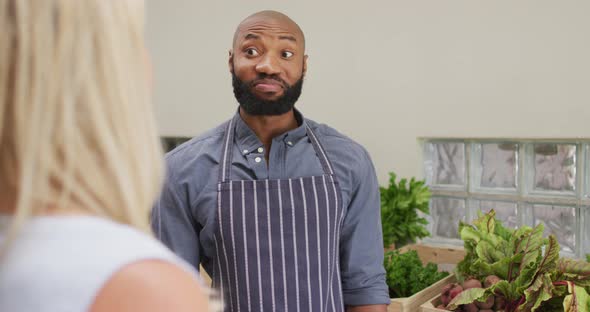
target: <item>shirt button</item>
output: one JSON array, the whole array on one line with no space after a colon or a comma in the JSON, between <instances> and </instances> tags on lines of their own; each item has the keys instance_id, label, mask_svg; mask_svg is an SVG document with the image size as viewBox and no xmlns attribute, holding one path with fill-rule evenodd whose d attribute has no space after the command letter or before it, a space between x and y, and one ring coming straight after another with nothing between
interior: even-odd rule
<instances>
[{"instance_id":1,"label":"shirt button","mask_svg":"<svg viewBox=\"0 0 590 312\"><path fill-rule=\"evenodd\" d=\"M256 157L255 160L256 163L260 163L262 159L260 157Z\"/></svg>"},{"instance_id":2,"label":"shirt button","mask_svg":"<svg viewBox=\"0 0 590 312\"><path fill-rule=\"evenodd\" d=\"M243 154L246 154L250 151L247 150L243 150Z\"/></svg>"},{"instance_id":3,"label":"shirt button","mask_svg":"<svg viewBox=\"0 0 590 312\"><path fill-rule=\"evenodd\" d=\"M292 146L293 146L293 144L290 140L289 142L288 140L287 145Z\"/></svg>"},{"instance_id":4,"label":"shirt button","mask_svg":"<svg viewBox=\"0 0 590 312\"><path fill-rule=\"evenodd\" d=\"M258 153L261 153L265 150L261 147L260 147L257 149Z\"/></svg>"}]
</instances>

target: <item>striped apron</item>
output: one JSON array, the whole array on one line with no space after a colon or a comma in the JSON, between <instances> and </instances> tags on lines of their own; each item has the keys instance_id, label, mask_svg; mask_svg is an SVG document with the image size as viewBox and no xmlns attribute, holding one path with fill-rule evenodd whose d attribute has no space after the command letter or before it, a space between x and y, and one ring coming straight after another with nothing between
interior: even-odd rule
<instances>
[{"instance_id":1,"label":"striped apron","mask_svg":"<svg viewBox=\"0 0 590 312\"><path fill-rule=\"evenodd\" d=\"M225 306L225 310L233 312L248 311L335 312L344 311L339 266L339 238L343 215L341 193L331 164L324 149L311 128L307 127L307 133L324 170L324 175L288 179L268 180L230 180L235 118L228 123L225 135L219 177L217 222L214 237L216 255L214 264L213 287L219 289Z\"/></svg>"}]
</instances>

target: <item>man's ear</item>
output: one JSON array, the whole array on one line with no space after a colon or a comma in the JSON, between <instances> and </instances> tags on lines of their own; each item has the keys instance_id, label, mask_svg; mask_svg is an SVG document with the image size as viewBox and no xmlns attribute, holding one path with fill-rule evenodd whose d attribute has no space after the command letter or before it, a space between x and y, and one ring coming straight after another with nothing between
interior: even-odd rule
<instances>
[{"instance_id":1,"label":"man's ear","mask_svg":"<svg viewBox=\"0 0 590 312\"><path fill-rule=\"evenodd\" d=\"M308 55L306 55L304 56L303 65L303 73L302 73L305 77L305 75L307 71L307 65Z\"/></svg>"},{"instance_id":2,"label":"man's ear","mask_svg":"<svg viewBox=\"0 0 590 312\"><path fill-rule=\"evenodd\" d=\"M228 57L229 56L228 60L228 64L230 72L231 73L233 73L233 52L230 48L228 55L229 53Z\"/></svg>"}]
</instances>

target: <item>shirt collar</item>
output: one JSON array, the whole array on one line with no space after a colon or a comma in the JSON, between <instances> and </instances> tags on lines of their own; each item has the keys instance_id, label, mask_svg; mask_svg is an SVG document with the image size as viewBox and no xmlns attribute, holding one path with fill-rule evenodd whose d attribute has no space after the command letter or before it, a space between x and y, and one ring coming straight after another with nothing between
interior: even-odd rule
<instances>
[{"instance_id":1,"label":"shirt collar","mask_svg":"<svg viewBox=\"0 0 590 312\"><path fill-rule=\"evenodd\" d=\"M239 114L239 109L236 116L235 135L235 141L238 145L240 152L244 155L248 154L263 146L263 145L254 132L243 120ZM295 117L299 126L274 138L273 139L273 143L282 141L290 146L296 145L299 141L307 136L306 128L308 123L301 113L296 109L294 109Z\"/></svg>"}]
</instances>

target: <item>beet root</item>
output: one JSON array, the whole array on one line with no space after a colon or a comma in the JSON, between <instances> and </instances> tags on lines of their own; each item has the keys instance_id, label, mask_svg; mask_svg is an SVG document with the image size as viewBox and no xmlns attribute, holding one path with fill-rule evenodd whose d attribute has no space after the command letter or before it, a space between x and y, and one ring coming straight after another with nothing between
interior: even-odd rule
<instances>
[{"instance_id":1,"label":"beet root","mask_svg":"<svg viewBox=\"0 0 590 312\"><path fill-rule=\"evenodd\" d=\"M494 296L489 296L485 302L476 302L476 305L481 309L491 309L494 305L495 301Z\"/></svg>"},{"instance_id":2,"label":"beet root","mask_svg":"<svg viewBox=\"0 0 590 312\"><path fill-rule=\"evenodd\" d=\"M475 279L468 279L463 282L463 289L478 288L482 288L482 284L479 280Z\"/></svg>"},{"instance_id":3,"label":"beet root","mask_svg":"<svg viewBox=\"0 0 590 312\"><path fill-rule=\"evenodd\" d=\"M461 286L455 283L450 283L452 284L445 285L442 290L441 293L441 303L446 306L454 297L451 296L451 291L458 287L462 287ZM455 294L454 294L455 296L457 295Z\"/></svg>"},{"instance_id":4,"label":"beet root","mask_svg":"<svg viewBox=\"0 0 590 312\"><path fill-rule=\"evenodd\" d=\"M460 285L456 285L455 287L450 290L449 295L451 300L457 296L457 295L463 291L463 289Z\"/></svg>"},{"instance_id":5,"label":"beet root","mask_svg":"<svg viewBox=\"0 0 590 312\"><path fill-rule=\"evenodd\" d=\"M479 309L475 304L471 303L472 304L467 304L462 306L463 309L462 310L466 312L475 312L479 311Z\"/></svg>"},{"instance_id":6,"label":"beet root","mask_svg":"<svg viewBox=\"0 0 590 312\"><path fill-rule=\"evenodd\" d=\"M494 310L504 310L506 306L506 299L503 297L499 296L495 298Z\"/></svg>"},{"instance_id":7,"label":"beet root","mask_svg":"<svg viewBox=\"0 0 590 312\"><path fill-rule=\"evenodd\" d=\"M501 280L498 276L494 275L490 275L486 277L484 281L484 287L487 288L497 283Z\"/></svg>"}]
</instances>

